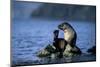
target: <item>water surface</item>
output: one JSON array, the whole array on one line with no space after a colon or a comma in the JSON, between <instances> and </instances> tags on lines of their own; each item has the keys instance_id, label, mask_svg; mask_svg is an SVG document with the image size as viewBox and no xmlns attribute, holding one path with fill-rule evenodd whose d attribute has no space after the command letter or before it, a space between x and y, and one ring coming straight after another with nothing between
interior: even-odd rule
<instances>
[{"instance_id":1,"label":"water surface","mask_svg":"<svg viewBox=\"0 0 100 67\"><path fill-rule=\"evenodd\" d=\"M53 40L53 31L58 28L57 27L59 24L63 22L63 20L46 19L36 18L32 18L34 19L30 19L18 20L16 19L12 20L12 36L11 34L12 41L11 39L12 47L11 45L12 51L12 64L15 65L26 65L43 64L60 63L78 62L89 61L94 61L96 60L96 56L95 55L91 55L87 53L87 50L93 46L95 45L95 22L78 21L68 21L73 27L76 30L77 34L77 41L76 45L80 48L83 53L81 56L70 57L60 58L62 59L56 58L52 58L54 59L46 57L44 58L40 58L36 56L37 52L41 50L47 46L48 44L52 44ZM59 38L63 38L64 37L63 35L63 31L60 31ZM65 19L64 21L66 21Z\"/></svg>"}]
</instances>

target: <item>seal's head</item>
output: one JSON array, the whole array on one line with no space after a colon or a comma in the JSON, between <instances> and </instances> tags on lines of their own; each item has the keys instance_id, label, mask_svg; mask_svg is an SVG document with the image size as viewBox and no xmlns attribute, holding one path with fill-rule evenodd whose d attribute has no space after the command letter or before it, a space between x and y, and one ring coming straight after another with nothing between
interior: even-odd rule
<instances>
[{"instance_id":1,"label":"seal's head","mask_svg":"<svg viewBox=\"0 0 100 67\"><path fill-rule=\"evenodd\" d=\"M59 34L59 30L54 30L53 34L54 33L55 34Z\"/></svg>"},{"instance_id":2,"label":"seal's head","mask_svg":"<svg viewBox=\"0 0 100 67\"><path fill-rule=\"evenodd\" d=\"M66 22L63 23L62 22L59 26L58 24L58 28L64 31L65 30L71 28L69 27L73 27L71 25Z\"/></svg>"}]
</instances>

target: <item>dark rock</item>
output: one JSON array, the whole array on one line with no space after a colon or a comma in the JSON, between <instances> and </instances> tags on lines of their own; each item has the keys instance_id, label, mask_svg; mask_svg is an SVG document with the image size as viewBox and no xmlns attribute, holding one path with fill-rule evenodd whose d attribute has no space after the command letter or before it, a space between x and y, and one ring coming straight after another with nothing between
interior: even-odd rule
<instances>
[{"instance_id":1,"label":"dark rock","mask_svg":"<svg viewBox=\"0 0 100 67\"><path fill-rule=\"evenodd\" d=\"M62 54L60 55L59 56L60 52L56 52L56 50L54 46L52 45L47 45L44 49L38 52L37 55L39 57L48 57L48 56L52 58L53 57L54 58L55 57L59 57L59 58L63 57L63 56L70 57L73 56L80 55L80 51L73 50L75 49L74 47L72 52L72 46L71 48L68 44L66 47L65 52L64 50L63 55L62 57Z\"/></svg>"},{"instance_id":2,"label":"dark rock","mask_svg":"<svg viewBox=\"0 0 100 67\"><path fill-rule=\"evenodd\" d=\"M87 53L88 52L92 54L96 54L96 46L91 47L93 48L88 49Z\"/></svg>"},{"instance_id":3,"label":"dark rock","mask_svg":"<svg viewBox=\"0 0 100 67\"><path fill-rule=\"evenodd\" d=\"M50 45L47 45L44 49L38 52L37 55L39 57L45 57L49 56L53 53L55 52L54 46Z\"/></svg>"}]
</instances>

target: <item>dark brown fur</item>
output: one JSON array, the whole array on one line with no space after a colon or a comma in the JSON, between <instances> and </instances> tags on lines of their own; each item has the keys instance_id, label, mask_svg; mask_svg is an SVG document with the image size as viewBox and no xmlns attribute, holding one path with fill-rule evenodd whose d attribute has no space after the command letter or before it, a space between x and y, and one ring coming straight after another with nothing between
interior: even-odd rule
<instances>
[{"instance_id":1,"label":"dark brown fur","mask_svg":"<svg viewBox=\"0 0 100 67\"><path fill-rule=\"evenodd\" d=\"M67 44L66 40L62 38L58 38L59 30L55 30L54 33L54 41L53 45L55 46L56 50L56 52L60 52L59 57L62 57L63 55L63 53L65 49Z\"/></svg>"}]
</instances>

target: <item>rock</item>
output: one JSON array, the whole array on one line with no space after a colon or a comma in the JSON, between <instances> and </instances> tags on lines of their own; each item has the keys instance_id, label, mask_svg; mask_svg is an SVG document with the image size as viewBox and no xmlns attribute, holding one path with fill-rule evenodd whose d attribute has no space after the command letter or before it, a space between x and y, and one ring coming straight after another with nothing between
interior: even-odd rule
<instances>
[{"instance_id":1,"label":"rock","mask_svg":"<svg viewBox=\"0 0 100 67\"><path fill-rule=\"evenodd\" d=\"M72 56L72 53L70 52L72 48L73 47L70 47L69 43L66 47L66 48L63 54L65 56Z\"/></svg>"},{"instance_id":2,"label":"rock","mask_svg":"<svg viewBox=\"0 0 100 67\"><path fill-rule=\"evenodd\" d=\"M40 57L45 57L50 56L51 58L58 57L59 57L59 54L61 53L57 52L56 51L54 46L49 44L50 45L48 45L42 50L37 53L37 56ZM80 52L79 50L78 52L76 47L74 48L73 48L69 45L67 45L65 51L63 52L63 56L69 57L79 55L79 51Z\"/></svg>"},{"instance_id":3,"label":"rock","mask_svg":"<svg viewBox=\"0 0 100 67\"><path fill-rule=\"evenodd\" d=\"M50 51L49 53L48 51L44 49L44 50L39 51L37 55L39 57L45 57L49 55L50 55Z\"/></svg>"},{"instance_id":4,"label":"rock","mask_svg":"<svg viewBox=\"0 0 100 67\"><path fill-rule=\"evenodd\" d=\"M46 50L51 53L55 53L56 51L55 50L56 48L52 45L49 44L45 49Z\"/></svg>"},{"instance_id":5,"label":"rock","mask_svg":"<svg viewBox=\"0 0 100 67\"><path fill-rule=\"evenodd\" d=\"M88 49L87 53L88 52L92 54L96 54L96 46L91 47L93 48Z\"/></svg>"},{"instance_id":6,"label":"rock","mask_svg":"<svg viewBox=\"0 0 100 67\"><path fill-rule=\"evenodd\" d=\"M39 57L43 57L50 56L53 52L54 54L55 50L54 46L53 46L49 44L50 45L48 45L42 50L37 53L37 56Z\"/></svg>"},{"instance_id":7,"label":"rock","mask_svg":"<svg viewBox=\"0 0 100 67\"><path fill-rule=\"evenodd\" d=\"M55 52L57 53L52 53L50 57L52 58L50 59L55 59L55 58L59 57L59 52Z\"/></svg>"},{"instance_id":8,"label":"rock","mask_svg":"<svg viewBox=\"0 0 100 67\"><path fill-rule=\"evenodd\" d=\"M81 53L80 49L76 46L72 48L69 44L66 46L66 48L63 54L63 55L68 57L73 56L80 55Z\"/></svg>"}]
</instances>

